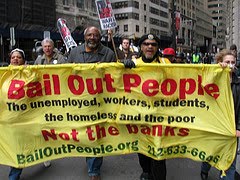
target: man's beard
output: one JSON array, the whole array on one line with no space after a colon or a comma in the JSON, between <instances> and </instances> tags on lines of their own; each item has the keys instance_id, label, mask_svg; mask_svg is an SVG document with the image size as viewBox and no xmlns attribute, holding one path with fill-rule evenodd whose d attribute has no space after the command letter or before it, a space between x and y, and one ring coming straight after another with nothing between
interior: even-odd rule
<instances>
[{"instance_id":1,"label":"man's beard","mask_svg":"<svg viewBox=\"0 0 240 180\"><path fill-rule=\"evenodd\" d=\"M156 53L152 56L147 56L147 57L144 55L142 55L142 60L146 63L151 63L158 55L158 53Z\"/></svg>"},{"instance_id":2,"label":"man's beard","mask_svg":"<svg viewBox=\"0 0 240 180\"><path fill-rule=\"evenodd\" d=\"M145 55L145 58L148 59L153 59L155 55L155 54L151 55Z\"/></svg>"},{"instance_id":3,"label":"man's beard","mask_svg":"<svg viewBox=\"0 0 240 180\"><path fill-rule=\"evenodd\" d=\"M92 49L96 49L97 48L99 44L95 42L89 41L86 42L86 43L89 48Z\"/></svg>"}]
</instances>

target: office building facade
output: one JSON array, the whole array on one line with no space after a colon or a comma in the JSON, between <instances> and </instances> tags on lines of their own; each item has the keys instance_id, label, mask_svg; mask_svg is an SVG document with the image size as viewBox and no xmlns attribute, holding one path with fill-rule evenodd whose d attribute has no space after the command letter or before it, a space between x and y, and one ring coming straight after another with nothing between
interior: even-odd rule
<instances>
[{"instance_id":1,"label":"office building facade","mask_svg":"<svg viewBox=\"0 0 240 180\"><path fill-rule=\"evenodd\" d=\"M225 40L226 34L226 28L227 10L227 1L219 0L204 0L205 4L207 7L207 8L211 14L212 18L216 21L217 25L217 45L218 51L221 49L226 48L226 38Z\"/></svg>"},{"instance_id":2,"label":"office building facade","mask_svg":"<svg viewBox=\"0 0 240 180\"><path fill-rule=\"evenodd\" d=\"M130 0L126 1L116 0L112 0L112 5L117 23L118 26L115 30L116 36L122 37L126 36L132 39L136 40L143 35L148 33L152 33L158 36L162 41L162 48L169 46L171 44L170 21L168 0Z\"/></svg>"}]
</instances>

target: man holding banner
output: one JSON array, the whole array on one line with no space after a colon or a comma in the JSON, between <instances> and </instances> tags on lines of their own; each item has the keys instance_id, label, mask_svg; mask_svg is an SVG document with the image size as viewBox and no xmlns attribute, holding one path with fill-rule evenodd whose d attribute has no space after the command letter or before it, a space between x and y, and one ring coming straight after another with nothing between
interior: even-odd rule
<instances>
[{"instance_id":1,"label":"man holding banner","mask_svg":"<svg viewBox=\"0 0 240 180\"><path fill-rule=\"evenodd\" d=\"M38 164L45 161L69 157L99 157L133 153L138 153L145 155L141 164L144 169L150 169L149 174L159 173L165 179L165 159L176 158L189 158L196 161L206 162L224 172L229 169L236 156L237 143L233 99L230 85L229 68L224 69L217 65L198 64L200 65L168 64L166 60L158 57L157 52L157 39L152 35L147 35L140 40L142 55L136 62L136 68L127 69L120 63L70 64L39 66L12 66L0 69L1 85L0 98L0 114L1 164L18 168L23 168ZM97 28L90 28L85 31L86 44L82 52L76 47L78 51L77 56L83 56L78 59L73 54L70 62L111 62L104 53L99 53L100 46L97 40L100 36ZM93 179L99 179L99 170L103 159L95 162L94 158L89 158L91 167L95 167L98 172L92 172ZM114 58L113 52L109 50L110 56ZM130 61L129 67L135 64ZM92 55L95 60L90 59ZM240 111L236 107L236 112Z\"/></svg>"},{"instance_id":2,"label":"man holding banner","mask_svg":"<svg viewBox=\"0 0 240 180\"><path fill-rule=\"evenodd\" d=\"M93 26L86 28L84 32L84 37L85 43L82 44L82 45L72 49L68 58L68 62L75 63L89 63L108 62L115 62L116 60L114 53L111 49L101 44L100 40L101 40L100 30L97 28ZM88 167L88 173L91 178L91 180L100 180L100 169L103 161L103 157L87 157L86 159Z\"/></svg>"},{"instance_id":3,"label":"man holding banner","mask_svg":"<svg viewBox=\"0 0 240 180\"><path fill-rule=\"evenodd\" d=\"M170 64L171 62L166 58L160 58L159 55L158 48L159 50L160 39L156 36L152 34L146 34L148 35L144 35L140 38L139 43L141 53L141 57L136 60L137 65L138 64L147 63L165 63ZM149 157L142 154L138 153L139 160L140 166L141 166L143 171L140 177L140 180L166 180L166 164L165 160L155 160ZM128 68L132 68L136 66L135 65L133 61L128 59L128 60L123 61L124 65Z\"/></svg>"}]
</instances>

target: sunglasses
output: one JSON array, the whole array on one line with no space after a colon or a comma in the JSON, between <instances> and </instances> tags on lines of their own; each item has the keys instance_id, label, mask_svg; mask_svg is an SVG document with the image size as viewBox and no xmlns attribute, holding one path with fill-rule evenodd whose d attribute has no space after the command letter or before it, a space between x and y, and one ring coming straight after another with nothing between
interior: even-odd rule
<instances>
[{"instance_id":1,"label":"sunglasses","mask_svg":"<svg viewBox=\"0 0 240 180\"><path fill-rule=\"evenodd\" d=\"M150 45L154 47L158 46L158 44L157 43L153 43L143 42L142 44L145 46L149 46Z\"/></svg>"}]
</instances>

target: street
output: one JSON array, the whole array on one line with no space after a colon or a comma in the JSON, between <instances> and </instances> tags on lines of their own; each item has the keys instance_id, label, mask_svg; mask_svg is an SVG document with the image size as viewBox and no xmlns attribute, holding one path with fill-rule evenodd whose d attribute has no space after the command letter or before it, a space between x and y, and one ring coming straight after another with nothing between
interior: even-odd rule
<instances>
[{"instance_id":1,"label":"street","mask_svg":"<svg viewBox=\"0 0 240 180\"><path fill-rule=\"evenodd\" d=\"M20 180L88 180L87 167L85 162L85 158L80 158L70 158L60 159L52 161L51 167L45 168L43 164L39 164L35 166L29 167L24 169ZM109 157L105 157L101 171L102 175L101 174L102 180L139 180L141 172L140 166L138 162L137 154L128 154L130 155L113 156ZM196 162L189 159L168 159L167 162L167 180L201 180L200 175L200 170L201 162ZM0 172L0 180L7 180L9 169L9 167L1 165ZM212 168L209 174L209 180L216 180L218 176L218 169Z\"/></svg>"}]
</instances>

